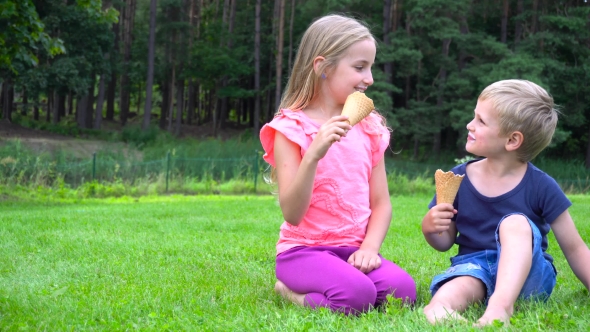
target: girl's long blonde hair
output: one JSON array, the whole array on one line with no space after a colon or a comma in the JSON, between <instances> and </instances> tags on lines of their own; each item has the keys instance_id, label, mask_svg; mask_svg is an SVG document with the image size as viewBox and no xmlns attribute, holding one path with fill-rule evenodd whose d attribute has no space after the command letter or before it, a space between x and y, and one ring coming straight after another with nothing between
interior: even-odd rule
<instances>
[{"instance_id":1,"label":"girl's long blonde hair","mask_svg":"<svg viewBox=\"0 0 590 332\"><path fill-rule=\"evenodd\" d=\"M365 24L353 18L335 14L322 17L311 24L304 34L300 43L294 63L293 68L280 103L279 109L301 110L306 107L318 92L319 82L321 75L325 70L336 66L349 47L356 42L368 39L373 40L377 44L373 35ZM326 59L321 64L317 74L313 69L314 58L321 56Z\"/></svg>"}]
</instances>

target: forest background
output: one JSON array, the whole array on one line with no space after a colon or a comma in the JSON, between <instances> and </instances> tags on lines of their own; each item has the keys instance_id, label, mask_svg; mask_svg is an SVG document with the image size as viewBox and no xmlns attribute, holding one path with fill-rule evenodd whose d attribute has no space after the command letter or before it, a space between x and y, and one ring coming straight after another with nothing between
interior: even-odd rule
<instances>
[{"instance_id":1,"label":"forest background","mask_svg":"<svg viewBox=\"0 0 590 332\"><path fill-rule=\"evenodd\" d=\"M33 128L99 135L114 126L129 133L127 138L146 142L157 138L155 132L168 132L171 137L182 137L187 132L203 132L216 139L229 130L236 130L255 142L261 126L273 117L289 74L301 35L313 20L328 13L343 13L361 19L369 25L379 44L374 74L375 83L367 92L393 129L391 157L416 161L464 158L465 126L472 116L478 94L487 85L500 79L521 78L538 83L552 94L562 113L553 142L540 157L575 163L590 169L590 4L583 0L455 0L265 0L1 0L0 5L0 104L3 121Z\"/></svg>"}]
</instances>

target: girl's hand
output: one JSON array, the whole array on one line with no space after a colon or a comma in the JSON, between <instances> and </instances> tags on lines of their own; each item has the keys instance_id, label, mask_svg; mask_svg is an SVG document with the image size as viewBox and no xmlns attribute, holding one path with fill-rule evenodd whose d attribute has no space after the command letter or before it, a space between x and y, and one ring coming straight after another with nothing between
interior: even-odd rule
<instances>
[{"instance_id":1,"label":"girl's hand","mask_svg":"<svg viewBox=\"0 0 590 332\"><path fill-rule=\"evenodd\" d=\"M381 265L381 258L377 255L379 254L368 250L359 249L351 255L348 259L348 263L350 264L365 274L370 272L380 267Z\"/></svg>"},{"instance_id":2,"label":"girl's hand","mask_svg":"<svg viewBox=\"0 0 590 332\"><path fill-rule=\"evenodd\" d=\"M322 125L312 143L307 151L314 160L318 161L324 157L333 143L340 141L342 137L345 137L347 132L353 128L345 120L349 119L345 116L336 116L331 118Z\"/></svg>"},{"instance_id":3,"label":"girl's hand","mask_svg":"<svg viewBox=\"0 0 590 332\"><path fill-rule=\"evenodd\" d=\"M440 233L448 230L451 224L451 220L458 211L454 208L452 204L446 203L442 203L432 207L424 218L422 224L422 230L424 234L433 233Z\"/></svg>"}]
</instances>

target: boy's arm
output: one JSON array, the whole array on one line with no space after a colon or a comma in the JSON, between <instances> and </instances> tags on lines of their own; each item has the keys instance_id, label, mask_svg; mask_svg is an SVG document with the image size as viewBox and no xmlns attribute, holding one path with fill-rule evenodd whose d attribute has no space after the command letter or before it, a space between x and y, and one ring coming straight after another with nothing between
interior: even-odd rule
<instances>
[{"instance_id":1,"label":"boy's arm","mask_svg":"<svg viewBox=\"0 0 590 332\"><path fill-rule=\"evenodd\" d=\"M449 250L453 245L457 235L457 231L455 223L451 221L452 217L458 212L453 207L453 205L446 203L441 203L432 207L424 217L422 223L422 232L427 242L435 249L442 252Z\"/></svg>"},{"instance_id":2,"label":"boy's arm","mask_svg":"<svg viewBox=\"0 0 590 332\"><path fill-rule=\"evenodd\" d=\"M381 260L378 255L382 244L384 240L391 222L392 212L391 202L389 194L384 159L383 159L373 168L369 182L371 215L368 222L365 238L359 249L349 257L348 262L365 274L377 268L381 265Z\"/></svg>"},{"instance_id":3,"label":"boy's arm","mask_svg":"<svg viewBox=\"0 0 590 332\"><path fill-rule=\"evenodd\" d=\"M585 243L580 236L572 219L567 209L551 224L551 227L556 239L572 270L578 279L583 283L586 288L590 290L590 251Z\"/></svg>"}]
</instances>

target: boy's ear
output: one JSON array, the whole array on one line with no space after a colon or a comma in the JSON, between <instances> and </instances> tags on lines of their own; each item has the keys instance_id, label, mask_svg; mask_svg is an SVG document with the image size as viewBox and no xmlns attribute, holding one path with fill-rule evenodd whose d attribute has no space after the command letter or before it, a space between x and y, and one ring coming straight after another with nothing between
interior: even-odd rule
<instances>
[{"instance_id":1,"label":"boy's ear","mask_svg":"<svg viewBox=\"0 0 590 332\"><path fill-rule=\"evenodd\" d=\"M522 144L524 140L524 138L523 134L519 131L515 131L510 134L509 133L508 139L506 142L505 147L507 151L514 151L518 149Z\"/></svg>"},{"instance_id":2,"label":"boy's ear","mask_svg":"<svg viewBox=\"0 0 590 332\"><path fill-rule=\"evenodd\" d=\"M320 66L325 59L323 56L318 56L314 59L313 64L313 69L316 75L320 75L322 73L318 72L320 71Z\"/></svg>"}]
</instances>

